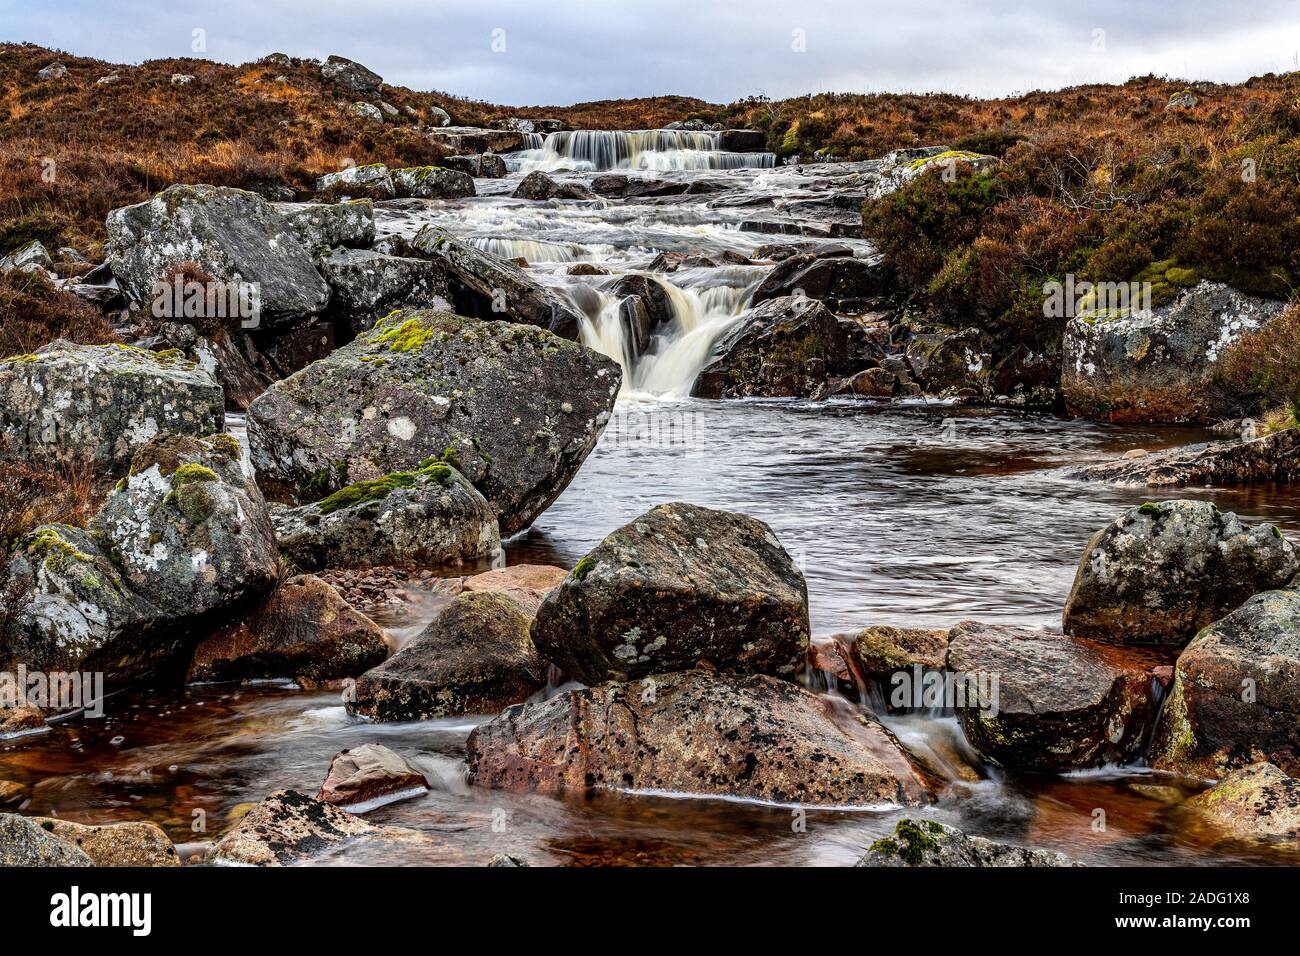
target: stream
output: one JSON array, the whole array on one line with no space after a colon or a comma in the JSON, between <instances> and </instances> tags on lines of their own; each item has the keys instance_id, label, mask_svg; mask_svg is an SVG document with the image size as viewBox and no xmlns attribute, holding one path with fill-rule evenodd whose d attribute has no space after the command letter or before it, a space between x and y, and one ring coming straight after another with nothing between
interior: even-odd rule
<instances>
[{"instance_id":1,"label":"stream","mask_svg":"<svg viewBox=\"0 0 1300 956\"><path fill-rule=\"evenodd\" d=\"M710 134L660 134L554 134L507 158L512 172L503 180L476 180L480 195L455 201L402 201L376 210L380 233L407 235L430 223L497 255L526 258L530 272L565 295L584 315L583 340L624 364L625 389L607 431L568 489L532 528L506 543L506 562L572 565L607 534L659 502L678 500L750 514L770 524L806 576L814 636L851 631L871 624L948 627L962 620L1055 627L1088 536L1152 493L1062 479L1060 468L1141 447L1150 450L1207 438L1201 430L1107 426L1046 415L927 402L758 400L718 402L690 399L691 385L718 337L744 320L750 294L771 266L733 265L655 273L673 303L674 323L642 356L631 353L611 288L620 276L643 270L660 251L748 255L767 242L830 237L824 217L800 218L853 179L856 166L774 167L770 154L722 154ZM440 838L428 846L346 846L314 860L323 864L484 864L495 853L511 853L536 864L846 865L904 815L932 817L976 834L1054 849L1093 865L1274 862L1266 851L1224 845L1182 816L1177 804L1199 787L1134 766L1055 776L1007 776L974 760L953 718L940 715L885 718L902 742L921 754L965 756L977 772L955 775L934 806L923 810L800 810L737 800L607 792L588 797L517 795L471 787L465 781L465 741L474 725L494 715L376 725L348 718L337 693L264 683L134 692L109 698L104 719L69 719L42 735L0 741L0 777L29 787L24 813L92 822L145 819L160 823L187 856L217 837L250 805L282 786L315 794L335 753L368 742L382 743L413 759L434 786L427 796L379 808L366 819L430 831ZM709 185L710 191L635 200L526 202L508 196L523 175L537 169L586 182L607 173ZM1177 491L1300 534L1300 503L1285 487ZM375 617L398 644L417 633L441 604L423 583L409 612ZM575 262L591 263L609 274L569 275ZM864 257L872 252L860 239L832 238Z\"/></svg>"}]
</instances>

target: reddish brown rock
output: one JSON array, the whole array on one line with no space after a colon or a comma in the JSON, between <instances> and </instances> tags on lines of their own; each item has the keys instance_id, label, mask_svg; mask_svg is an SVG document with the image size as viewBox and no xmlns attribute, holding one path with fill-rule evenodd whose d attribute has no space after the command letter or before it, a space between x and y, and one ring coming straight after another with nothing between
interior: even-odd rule
<instances>
[{"instance_id":1,"label":"reddish brown rock","mask_svg":"<svg viewBox=\"0 0 1300 956\"><path fill-rule=\"evenodd\" d=\"M316 799L360 813L400 800L422 795L430 790L425 776L405 758L388 748L377 744L367 744L360 747L342 751L333 758L326 779L317 795Z\"/></svg>"},{"instance_id":2,"label":"reddish brown rock","mask_svg":"<svg viewBox=\"0 0 1300 956\"><path fill-rule=\"evenodd\" d=\"M466 591L493 591L506 594L527 610L530 616L535 614L543 599L566 577L568 572L562 568L545 565L518 565L466 577L463 586Z\"/></svg>"}]
</instances>

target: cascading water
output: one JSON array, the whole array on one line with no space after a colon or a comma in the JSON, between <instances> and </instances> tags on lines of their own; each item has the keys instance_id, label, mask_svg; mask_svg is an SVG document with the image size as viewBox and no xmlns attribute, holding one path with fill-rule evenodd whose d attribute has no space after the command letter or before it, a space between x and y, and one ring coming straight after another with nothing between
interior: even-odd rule
<instances>
[{"instance_id":1,"label":"cascading water","mask_svg":"<svg viewBox=\"0 0 1300 956\"><path fill-rule=\"evenodd\" d=\"M507 156L506 161L513 171L572 169L578 171L643 170L669 171L678 170L716 170L775 167L775 156L771 153L744 153L724 151L720 148L721 134L713 131L658 130L620 131L576 130L550 133L541 144Z\"/></svg>"}]
</instances>

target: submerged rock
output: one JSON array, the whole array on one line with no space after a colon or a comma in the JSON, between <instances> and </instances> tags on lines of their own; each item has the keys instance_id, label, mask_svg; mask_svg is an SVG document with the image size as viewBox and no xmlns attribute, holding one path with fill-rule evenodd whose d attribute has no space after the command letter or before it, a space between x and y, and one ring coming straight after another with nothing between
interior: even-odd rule
<instances>
[{"instance_id":1,"label":"submerged rock","mask_svg":"<svg viewBox=\"0 0 1300 956\"><path fill-rule=\"evenodd\" d=\"M504 593L487 591L467 591L459 596L419 635L388 660L359 678L347 706L348 713L381 721L429 719L471 713L496 713L506 706L523 701L545 686L548 667L529 636L530 613Z\"/></svg>"},{"instance_id":2,"label":"submerged rock","mask_svg":"<svg viewBox=\"0 0 1300 956\"><path fill-rule=\"evenodd\" d=\"M1146 312L1133 311L1115 318L1107 314L1089 314L1072 319L1066 328L1063 350L1062 390L1070 413L1110 422L1197 423L1239 412L1241 397L1226 392L1216 381L1216 370L1228 346L1243 335L1261 327L1285 309L1285 302L1254 298L1222 284L1205 281L1181 292L1173 302Z\"/></svg>"},{"instance_id":3,"label":"submerged rock","mask_svg":"<svg viewBox=\"0 0 1300 956\"><path fill-rule=\"evenodd\" d=\"M430 789L423 773L405 758L388 748L377 744L367 744L338 753L332 760L326 778L316 799L360 814L386 804L423 795Z\"/></svg>"},{"instance_id":4,"label":"submerged rock","mask_svg":"<svg viewBox=\"0 0 1300 956\"><path fill-rule=\"evenodd\" d=\"M397 196L432 199L454 199L474 196L476 192L472 176L465 171L435 166L422 166L394 169L391 174Z\"/></svg>"},{"instance_id":5,"label":"submerged rock","mask_svg":"<svg viewBox=\"0 0 1300 956\"><path fill-rule=\"evenodd\" d=\"M621 381L617 364L596 352L528 326L474 320L439 312L403 311L388 318L350 344L268 389L250 408L248 428L254 466L264 490L278 500L311 499L354 481L377 479L452 451L455 466L483 495L499 517L502 534L523 529L559 495L593 447L608 420Z\"/></svg>"},{"instance_id":6,"label":"submerged rock","mask_svg":"<svg viewBox=\"0 0 1300 956\"><path fill-rule=\"evenodd\" d=\"M445 273L435 264L422 259L393 256L369 250L345 249L327 251L319 258L319 269L333 292L329 313L355 334L372 328L377 321L397 309L409 307L450 310L450 291Z\"/></svg>"},{"instance_id":7,"label":"submerged rock","mask_svg":"<svg viewBox=\"0 0 1300 956\"><path fill-rule=\"evenodd\" d=\"M160 434L201 435L221 430L224 417L223 389L211 375L174 352L156 353L128 346L82 346L61 339L43 347L39 352L0 360L0 457L44 470L79 464L90 465L101 477L114 477L124 473L137 449Z\"/></svg>"},{"instance_id":8,"label":"submerged rock","mask_svg":"<svg viewBox=\"0 0 1300 956\"><path fill-rule=\"evenodd\" d=\"M169 280L169 271L191 262L217 282L253 286L257 292L259 328L282 327L323 310L330 292L288 223L265 199L243 190L203 185L174 185L144 203L114 210L107 215L105 257L125 292L138 303L147 304L154 299L156 282Z\"/></svg>"},{"instance_id":9,"label":"submerged rock","mask_svg":"<svg viewBox=\"0 0 1300 956\"><path fill-rule=\"evenodd\" d=\"M1198 632L1257 593L1284 585L1300 570L1296 550L1274 525L1262 524L1247 528L1235 514L1221 512L1209 502L1177 500L1145 504L1128 512L1092 537L1081 561L1064 611L1063 630L1072 635L1125 644L1184 644Z\"/></svg>"},{"instance_id":10,"label":"submerged rock","mask_svg":"<svg viewBox=\"0 0 1300 956\"><path fill-rule=\"evenodd\" d=\"M832 703L789 682L767 676L719 677L698 670L657 676L632 683L607 683L558 695L546 701L512 707L471 734L468 744L469 771L474 784L525 792L583 792L599 789L645 790L729 796L809 806L916 804L926 799L924 786L890 733L861 715L838 712Z\"/></svg>"},{"instance_id":11,"label":"submerged rock","mask_svg":"<svg viewBox=\"0 0 1300 956\"><path fill-rule=\"evenodd\" d=\"M1018 846L967 835L956 829L935 821L914 821L905 817L896 824L894 835L876 841L855 866L862 867L1066 867L1075 865L1064 856L1049 851Z\"/></svg>"},{"instance_id":12,"label":"submerged rock","mask_svg":"<svg viewBox=\"0 0 1300 956\"><path fill-rule=\"evenodd\" d=\"M191 682L289 678L305 684L316 685L339 679L353 677L382 662L388 654L383 630L345 602L335 589L312 575L301 575L285 580L256 610L224 626L196 647L187 680Z\"/></svg>"},{"instance_id":13,"label":"submerged rock","mask_svg":"<svg viewBox=\"0 0 1300 956\"><path fill-rule=\"evenodd\" d=\"M431 459L415 469L349 485L315 503L277 512L273 517L280 548L301 570L382 566L435 566L492 557L501 549L495 512L476 489L453 467Z\"/></svg>"},{"instance_id":14,"label":"submerged rock","mask_svg":"<svg viewBox=\"0 0 1300 956\"><path fill-rule=\"evenodd\" d=\"M52 818L33 818L33 822L57 838L66 841L88 856L95 867L175 867L181 864L174 845L161 828L155 824L143 821L122 822L104 825L89 825Z\"/></svg>"},{"instance_id":15,"label":"submerged rock","mask_svg":"<svg viewBox=\"0 0 1300 956\"><path fill-rule=\"evenodd\" d=\"M88 855L31 820L16 814L0 813L0 867L87 867L95 865Z\"/></svg>"},{"instance_id":16,"label":"submerged rock","mask_svg":"<svg viewBox=\"0 0 1300 956\"><path fill-rule=\"evenodd\" d=\"M1165 662L1150 654L1074 639L1056 632L964 622L952 630L946 663L965 699L954 700L963 731L972 746L984 759L1009 769L1052 773L1125 762L1137 754L1159 702L1153 687L1154 669Z\"/></svg>"},{"instance_id":17,"label":"submerged rock","mask_svg":"<svg viewBox=\"0 0 1300 956\"><path fill-rule=\"evenodd\" d=\"M1066 476L1077 479L1112 482L1120 486L1223 486L1262 482L1287 482L1300 480L1300 429L1290 428L1253 439L1188 445L1068 470Z\"/></svg>"},{"instance_id":18,"label":"submerged rock","mask_svg":"<svg viewBox=\"0 0 1300 956\"><path fill-rule=\"evenodd\" d=\"M606 537L542 603L532 627L532 637L542 655L570 675L589 684L609 679L622 680L701 666L742 673L765 673L791 678L803 670L809 642L807 595L804 577L766 524L744 515L679 503L660 505Z\"/></svg>"},{"instance_id":19,"label":"submerged rock","mask_svg":"<svg viewBox=\"0 0 1300 956\"><path fill-rule=\"evenodd\" d=\"M1287 775L1271 763L1261 762L1232 771L1219 780L1216 785L1186 802L1184 809L1195 813L1228 835L1237 839L1285 842L1294 850L1296 838L1300 838L1300 780Z\"/></svg>"},{"instance_id":20,"label":"submerged rock","mask_svg":"<svg viewBox=\"0 0 1300 956\"><path fill-rule=\"evenodd\" d=\"M1255 595L1227 616L1205 628L1184 650L1176 662L1174 684L1159 719L1151 749L1151 762L1156 768L1214 778L1236 768L1267 759L1288 775L1300 775L1300 591L1293 587Z\"/></svg>"}]
</instances>

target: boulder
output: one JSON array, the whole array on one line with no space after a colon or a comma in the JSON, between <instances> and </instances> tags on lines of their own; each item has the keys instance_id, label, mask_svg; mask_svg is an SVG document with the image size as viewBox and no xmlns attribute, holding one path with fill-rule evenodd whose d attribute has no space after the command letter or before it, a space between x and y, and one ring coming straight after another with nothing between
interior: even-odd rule
<instances>
[{"instance_id":1,"label":"boulder","mask_svg":"<svg viewBox=\"0 0 1300 956\"><path fill-rule=\"evenodd\" d=\"M1066 867L1074 865L1066 857L1053 852L992 841L981 837L970 837L956 829L933 820L919 821L903 818L897 822L893 835L875 841L866 854L854 865L862 867Z\"/></svg>"},{"instance_id":2,"label":"boulder","mask_svg":"<svg viewBox=\"0 0 1300 956\"><path fill-rule=\"evenodd\" d=\"M964 622L952 630L946 664L952 675L954 692L951 700L970 745L987 761L1012 770L1055 773L1128 761L1137 755L1159 702L1152 680L1164 660L1154 654L1071 638L1057 632Z\"/></svg>"},{"instance_id":3,"label":"boulder","mask_svg":"<svg viewBox=\"0 0 1300 956\"><path fill-rule=\"evenodd\" d=\"M530 326L472 320L441 312L400 311L324 359L273 385L250 407L248 428L253 462L264 490L272 497L287 500L316 498L356 479L373 480L396 471L417 468L429 457L453 449L455 465L485 497L499 517L502 534L526 528L563 490L595 444L612 411L621 378L617 364L598 353Z\"/></svg>"},{"instance_id":4,"label":"boulder","mask_svg":"<svg viewBox=\"0 0 1300 956\"><path fill-rule=\"evenodd\" d=\"M590 684L609 679L622 680L703 666L740 673L766 673L792 679L803 670L809 642L807 594L803 575L767 525L748 516L681 503L662 504L608 535L543 602L532 625L532 638L542 655L571 676Z\"/></svg>"},{"instance_id":5,"label":"boulder","mask_svg":"<svg viewBox=\"0 0 1300 956\"><path fill-rule=\"evenodd\" d=\"M437 264L423 259L400 257L369 250L344 248L327 251L319 257L319 269L333 292L329 314L355 334L372 328L376 321L397 309L409 307L447 310L451 308L447 276Z\"/></svg>"},{"instance_id":6,"label":"boulder","mask_svg":"<svg viewBox=\"0 0 1300 956\"><path fill-rule=\"evenodd\" d=\"M95 865L88 855L31 820L16 814L0 813L0 867L87 867Z\"/></svg>"},{"instance_id":7,"label":"boulder","mask_svg":"<svg viewBox=\"0 0 1300 956\"><path fill-rule=\"evenodd\" d=\"M877 168L868 175L866 185L868 199L879 199L894 192L907 183L925 174L952 168L967 167L976 172L997 166L999 160L995 157L962 150L948 149L942 146L904 148L892 151L882 158Z\"/></svg>"},{"instance_id":8,"label":"boulder","mask_svg":"<svg viewBox=\"0 0 1300 956\"><path fill-rule=\"evenodd\" d=\"M814 396L819 398L837 396L850 396L864 398L890 398L894 395L898 380L894 373L882 367L873 367L861 371L839 381L830 383L825 391Z\"/></svg>"},{"instance_id":9,"label":"boulder","mask_svg":"<svg viewBox=\"0 0 1300 956\"><path fill-rule=\"evenodd\" d=\"M29 271L33 266L41 270L52 271L55 267L54 261L43 244L37 240L32 240L6 256L0 258L0 273L15 271Z\"/></svg>"},{"instance_id":10,"label":"boulder","mask_svg":"<svg viewBox=\"0 0 1300 956\"><path fill-rule=\"evenodd\" d=\"M499 592L511 598L524 609L530 617L534 616L543 599L566 578L568 572L562 568L546 565L515 565L467 577L462 584L465 591Z\"/></svg>"},{"instance_id":11,"label":"boulder","mask_svg":"<svg viewBox=\"0 0 1300 956\"><path fill-rule=\"evenodd\" d=\"M274 520L280 551L302 570L383 566L434 566L494 557L501 549L496 514L480 493L454 467L430 459L414 469L348 485L317 502L275 513Z\"/></svg>"},{"instance_id":12,"label":"boulder","mask_svg":"<svg viewBox=\"0 0 1300 956\"><path fill-rule=\"evenodd\" d=\"M542 171L534 171L523 178L511 195L515 198L537 201L554 199L581 200L594 198L594 193L582 183L570 181L558 182Z\"/></svg>"},{"instance_id":13,"label":"boulder","mask_svg":"<svg viewBox=\"0 0 1300 956\"><path fill-rule=\"evenodd\" d=\"M384 114L378 106L362 101L358 101L351 104L346 108L348 112L362 119L381 124L384 122Z\"/></svg>"},{"instance_id":14,"label":"boulder","mask_svg":"<svg viewBox=\"0 0 1300 956\"><path fill-rule=\"evenodd\" d=\"M53 818L33 818L32 821L55 837L72 845L85 854L95 867L178 867L180 862L175 846L160 827L150 822L138 821L115 823L104 825L89 825Z\"/></svg>"},{"instance_id":15,"label":"boulder","mask_svg":"<svg viewBox=\"0 0 1300 956\"><path fill-rule=\"evenodd\" d=\"M1186 802L1183 807L1233 838L1250 841L1284 842L1293 850L1300 835L1300 779L1289 776L1271 763L1259 762L1233 771L1227 774L1214 786Z\"/></svg>"},{"instance_id":16,"label":"boulder","mask_svg":"<svg viewBox=\"0 0 1300 956\"><path fill-rule=\"evenodd\" d=\"M1178 656L1173 686L1160 717L1151 746L1151 763L1155 768L1210 777L1266 759L1290 776L1300 775L1300 591L1293 587L1257 594L1228 615L1206 627Z\"/></svg>"},{"instance_id":17,"label":"boulder","mask_svg":"<svg viewBox=\"0 0 1300 956\"><path fill-rule=\"evenodd\" d=\"M340 247L364 248L374 244L376 234L372 202L366 198L336 203L281 203L275 207L284 217L293 235L304 248L315 256L325 250Z\"/></svg>"},{"instance_id":18,"label":"boulder","mask_svg":"<svg viewBox=\"0 0 1300 956\"><path fill-rule=\"evenodd\" d=\"M204 435L221 429L224 418L223 391L213 376L173 351L158 353L120 345L84 346L60 339L43 347L39 352L0 360L0 458L50 470L77 464L87 464L102 478L124 474L136 450L157 435Z\"/></svg>"},{"instance_id":19,"label":"boulder","mask_svg":"<svg viewBox=\"0 0 1300 956\"><path fill-rule=\"evenodd\" d=\"M329 355L337 348L338 334L333 322L321 319L297 327L262 343L260 350L280 377L286 377Z\"/></svg>"},{"instance_id":20,"label":"boulder","mask_svg":"<svg viewBox=\"0 0 1300 956\"><path fill-rule=\"evenodd\" d=\"M330 291L316 271L309 254L297 240L287 221L265 199L245 190L199 185L174 185L146 202L111 211L107 218L106 259L125 292L138 303L147 304L155 298L155 283L167 280L171 271L187 263L196 265L217 282L256 289L259 328L286 326L324 309Z\"/></svg>"},{"instance_id":21,"label":"boulder","mask_svg":"<svg viewBox=\"0 0 1300 956\"><path fill-rule=\"evenodd\" d=\"M924 332L913 336L906 347L905 356L912 375L919 380L926 394L937 397L955 397L981 399L988 398L993 364L985 336L977 329Z\"/></svg>"},{"instance_id":22,"label":"boulder","mask_svg":"<svg viewBox=\"0 0 1300 956\"><path fill-rule=\"evenodd\" d=\"M460 171L475 177L500 179L507 175L508 169L504 160L492 153L483 153L463 156L455 156L445 157L441 162L444 167Z\"/></svg>"},{"instance_id":23,"label":"boulder","mask_svg":"<svg viewBox=\"0 0 1300 956\"><path fill-rule=\"evenodd\" d=\"M1061 385L1068 411L1083 417L1119 423L1200 423L1241 412L1242 399L1216 382L1216 374L1227 347L1243 335L1261 327L1285 309L1285 302L1255 298L1219 283L1205 281L1181 292L1173 302L1152 310L1080 315L1069 322L1064 337Z\"/></svg>"},{"instance_id":24,"label":"boulder","mask_svg":"<svg viewBox=\"0 0 1300 956\"><path fill-rule=\"evenodd\" d=\"M852 257L855 253L850 246L840 243L809 241L788 242L764 244L755 249L751 258L755 260L765 260L781 262L795 256L808 255L814 258L839 256Z\"/></svg>"},{"instance_id":25,"label":"boulder","mask_svg":"<svg viewBox=\"0 0 1300 956\"><path fill-rule=\"evenodd\" d=\"M513 706L472 733L467 744L470 779L478 785L524 792L560 793L610 789L726 796L809 806L874 806L882 804L918 804L927 798L922 782L892 736L881 725L861 715L848 712L790 682L763 675L723 677L699 671L659 675L632 683L608 683L564 693L542 702Z\"/></svg>"},{"instance_id":26,"label":"boulder","mask_svg":"<svg viewBox=\"0 0 1300 956\"><path fill-rule=\"evenodd\" d=\"M822 302L831 310L837 312L853 311L859 312L871 305L887 291L884 269L863 259L843 256L823 256L814 252L790 256L779 263L758 286L753 295L753 304L792 295L799 295Z\"/></svg>"},{"instance_id":27,"label":"boulder","mask_svg":"<svg viewBox=\"0 0 1300 956\"><path fill-rule=\"evenodd\" d=\"M401 198L454 199L474 196L476 192L472 176L466 172L455 169L431 166L394 169L391 173L396 195Z\"/></svg>"},{"instance_id":28,"label":"boulder","mask_svg":"<svg viewBox=\"0 0 1300 956\"><path fill-rule=\"evenodd\" d=\"M506 706L525 700L546 685L548 665L537 652L529 633L531 614L506 594L492 591L470 591L462 593L418 636L385 662L360 677L347 707L349 714L381 721L418 720L469 714L496 713Z\"/></svg>"},{"instance_id":29,"label":"boulder","mask_svg":"<svg viewBox=\"0 0 1300 956\"><path fill-rule=\"evenodd\" d=\"M309 687L356 676L382 662L388 654L383 630L345 602L335 589L313 575L300 575L283 581L256 610L224 625L196 647L187 682L250 680L289 678Z\"/></svg>"},{"instance_id":30,"label":"boulder","mask_svg":"<svg viewBox=\"0 0 1300 956\"><path fill-rule=\"evenodd\" d=\"M432 142L444 148L447 152L461 154L505 153L514 152L526 148L528 143L528 135L518 131L508 130L494 130L475 127L445 126L437 129L428 130L426 134Z\"/></svg>"},{"instance_id":31,"label":"boulder","mask_svg":"<svg viewBox=\"0 0 1300 956\"><path fill-rule=\"evenodd\" d=\"M446 127L451 125L452 121L450 116L444 109L434 106L430 106L427 111L430 121L440 127Z\"/></svg>"},{"instance_id":32,"label":"boulder","mask_svg":"<svg viewBox=\"0 0 1300 956\"><path fill-rule=\"evenodd\" d=\"M1128 644L1169 644L1182 646L1206 626L1241 605L1254 594L1285 585L1300 569L1296 550L1274 525L1262 524L1247 528L1235 514L1221 512L1209 502L1174 500L1145 504L1129 511L1090 538L1064 610L1063 627L1071 635Z\"/></svg>"},{"instance_id":33,"label":"boulder","mask_svg":"<svg viewBox=\"0 0 1300 956\"><path fill-rule=\"evenodd\" d=\"M401 755L382 745L367 744L338 753L332 760L325 780L315 799L349 810L353 813L363 813L390 803L423 795L429 791L428 783L422 772Z\"/></svg>"},{"instance_id":34,"label":"boulder","mask_svg":"<svg viewBox=\"0 0 1300 956\"><path fill-rule=\"evenodd\" d=\"M66 66L58 62L54 62L44 67L36 73L37 80L45 81L53 79L59 79L65 77L68 72Z\"/></svg>"},{"instance_id":35,"label":"boulder","mask_svg":"<svg viewBox=\"0 0 1300 956\"><path fill-rule=\"evenodd\" d=\"M855 373L862 365L852 357L850 333L843 322L818 301L790 296L764 301L728 331L714 344L712 361L702 370L693 387L694 396L706 398L777 397L810 397L824 387L829 376Z\"/></svg>"},{"instance_id":36,"label":"boulder","mask_svg":"<svg viewBox=\"0 0 1300 956\"><path fill-rule=\"evenodd\" d=\"M0 701L0 740L16 738L49 731L49 726L40 707L18 701Z\"/></svg>"},{"instance_id":37,"label":"boulder","mask_svg":"<svg viewBox=\"0 0 1300 956\"><path fill-rule=\"evenodd\" d=\"M918 666L925 670L941 670L945 667L951 632L945 629L904 628L885 625L870 626L842 640L846 644L851 644L853 657L863 676L877 683L887 696L895 683L894 674L911 672Z\"/></svg>"},{"instance_id":38,"label":"boulder","mask_svg":"<svg viewBox=\"0 0 1300 956\"><path fill-rule=\"evenodd\" d=\"M349 167L323 176L316 181L315 190L318 195L327 199L348 199L368 198L374 200L394 199L396 190L388 168L382 164L375 163Z\"/></svg>"},{"instance_id":39,"label":"boulder","mask_svg":"<svg viewBox=\"0 0 1300 956\"><path fill-rule=\"evenodd\" d=\"M364 94L379 94L383 81L381 76L358 62L336 55L330 55L320 68L321 75L325 80L338 84L355 93Z\"/></svg>"},{"instance_id":40,"label":"boulder","mask_svg":"<svg viewBox=\"0 0 1300 956\"><path fill-rule=\"evenodd\" d=\"M1288 482L1300 480L1300 429L1292 428L1270 433L1259 438L1192 444L1070 469L1064 474L1073 479L1110 482L1123 487L1154 486L1158 487L1213 486L1217 487L1264 482Z\"/></svg>"}]
</instances>

